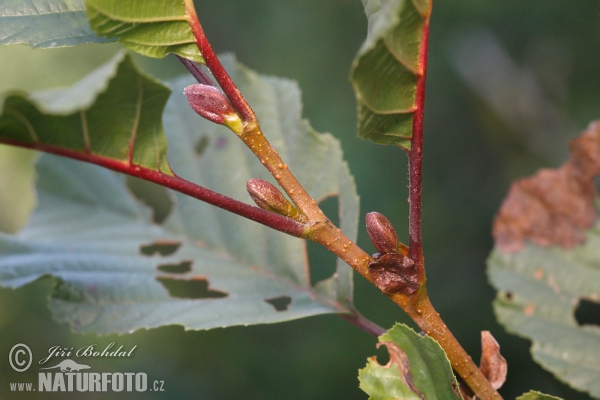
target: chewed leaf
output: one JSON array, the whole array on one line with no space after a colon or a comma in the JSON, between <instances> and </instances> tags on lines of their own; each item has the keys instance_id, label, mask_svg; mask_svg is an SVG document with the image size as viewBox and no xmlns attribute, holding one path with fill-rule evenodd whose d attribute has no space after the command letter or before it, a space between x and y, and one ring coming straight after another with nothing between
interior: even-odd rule
<instances>
[{"instance_id":1,"label":"chewed leaf","mask_svg":"<svg viewBox=\"0 0 600 400\"><path fill-rule=\"evenodd\" d=\"M585 240L584 231L593 225L597 216L595 207L596 193L594 178L600 174L600 121L591 124L581 136L571 142L571 156L559 169L542 169L533 176L516 181L512 186L494 222L493 232L496 244L502 251L508 252L521 250L524 242L528 240L545 247L556 245L569 249Z\"/></svg>"},{"instance_id":2,"label":"chewed leaf","mask_svg":"<svg viewBox=\"0 0 600 400\"><path fill-rule=\"evenodd\" d=\"M111 38L116 38L129 49L149 57L161 58L170 53L198 62L204 62L196 44L194 36L189 26L182 0L156 1L132 0L125 1L119 0L85 0L86 6L91 25L97 34Z\"/></svg>"},{"instance_id":3,"label":"chewed leaf","mask_svg":"<svg viewBox=\"0 0 600 400\"><path fill-rule=\"evenodd\" d=\"M359 137L371 140L380 144L393 144L410 150L414 116L417 111L417 83L424 74L425 66L423 61L427 46L421 46L426 39L424 35L428 27L431 8L431 0L390 0L386 1L374 0L362 0L368 19L368 35L353 63L351 71L351 79L358 103Z\"/></svg>"},{"instance_id":4,"label":"chewed leaf","mask_svg":"<svg viewBox=\"0 0 600 400\"><path fill-rule=\"evenodd\" d=\"M596 325L579 325L575 315L577 305L583 301L598 303L600 298L600 224L597 220L595 205L597 198L594 179L600 172L600 123L594 122L585 133L571 143L571 157L558 170L542 170L532 177L517 181L513 186L499 213L494 225L495 248L488 260L488 271L491 282L499 291L494 307L499 320L509 330L532 340L531 351L535 360L574 388L588 392L593 396L600 398L600 327Z\"/></svg>"},{"instance_id":5,"label":"chewed leaf","mask_svg":"<svg viewBox=\"0 0 600 400\"><path fill-rule=\"evenodd\" d=\"M0 45L24 44L34 48L49 48L71 46L90 43L102 43L115 40L97 36L89 25L85 8L84 0L36 0L35 2L18 0L3 0L0 4Z\"/></svg>"},{"instance_id":6,"label":"chewed leaf","mask_svg":"<svg viewBox=\"0 0 600 400\"><path fill-rule=\"evenodd\" d=\"M161 114L170 93L169 89L141 71L134 64L131 56L121 53L70 88L44 91L30 95L14 94L6 97L0 120L0 142L51 151L81 159L100 158L124 165L137 165L171 175L171 170L166 159L166 138L162 129Z\"/></svg>"},{"instance_id":7,"label":"chewed leaf","mask_svg":"<svg viewBox=\"0 0 600 400\"><path fill-rule=\"evenodd\" d=\"M494 250L488 261L488 271L491 282L499 291L494 307L499 321L509 330L533 341L531 351L535 360L558 377L575 388L589 392L593 396L600 397L600 360L597 356L600 352L600 327L587 325L579 326L574 316L575 309L579 299L584 298L598 302L600 294L600 267L598 263L600 256L600 225L596 224L587 234L585 244L569 251L560 249L556 247L544 248L528 243L518 253L504 253L498 249Z\"/></svg>"},{"instance_id":8,"label":"chewed leaf","mask_svg":"<svg viewBox=\"0 0 600 400\"><path fill-rule=\"evenodd\" d=\"M149 211L127 189L122 176L96 166L43 154L37 165L38 206L28 226L16 236L0 234L0 285L17 288L47 274L59 279L49 302L55 317L79 332L112 333L175 324L195 329L278 322L324 313L346 313L352 311L352 269L340 262L335 276L314 286L310 283L304 242L180 194L171 193L176 200L167 222L156 225ZM222 61L246 96L253 104L264 129L272 143L280 149L290 168L303 165L298 175L309 192L318 200L341 192L340 208L342 228L349 237L356 238L358 203L353 180L341 155L340 143L330 135L317 134L300 116L300 94L294 83L281 79L262 77L238 65L231 56ZM250 201L245 182L252 177L270 180L261 164L227 128L207 122L189 108L183 89L194 81L190 75L169 82L176 94L169 100L164 113L165 129L170 142L169 157L177 174L231 196ZM117 79L128 62L126 58L111 64L110 73L95 72L88 79L96 86L95 94L82 98L73 90L64 92L52 102L49 92L45 94L49 106L37 109L38 114L47 121L49 137L54 140L70 136L52 131L51 127L59 127L63 117L84 106L93 109L103 95L110 92L113 79ZM130 126L124 123L113 128L114 135L131 135ZM305 166L306 154L314 156L312 164ZM110 124L111 116L105 114L103 123ZM93 80L93 76L113 77L117 78ZM136 111L135 103L124 107ZM156 156L150 151L148 160Z\"/></svg>"},{"instance_id":9,"label":"chewed leaf","mask_svg":"<svg viewBox=\"0 0 600 400\"><path fill-rule=\"evenodd\" d=\"M463 399L457 392L458 384L453 374L449 361L444 352L436 341L429 337L421 336L405 325L397 324L379 338L379 343L386 346L390 354L390 360L388 364L383 366L378 363L375 357L370 358L366 367L359 371L360 388L370 395L370 399L377 400L409 399L422 400Z\"/></svg>"}]
</instances>

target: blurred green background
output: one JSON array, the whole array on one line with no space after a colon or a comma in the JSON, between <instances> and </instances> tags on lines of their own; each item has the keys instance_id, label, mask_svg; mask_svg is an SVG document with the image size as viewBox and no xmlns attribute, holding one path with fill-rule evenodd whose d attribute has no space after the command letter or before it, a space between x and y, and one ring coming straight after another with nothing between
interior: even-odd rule
<instances>
[{"instance_id":1,"label":"blurred green background","mask_svg":"<svg viewBox=\"0 0 600 400\"><path fill-rule=\"evenodd\" d=\"M509 376L500 393L508 399L532 389L569 399L589 399L558 381L530 360L529 341L507 334L495 321L491 304L495 294L486 279L485 260L492 247L491 222L512 180L531 173L543 166L557 166L564 160L568 142L600 114L600 0L559 1L552 0L465 2L435 1L431 28L425 127L424 189L424 240L430 296L442 317L475 360L480 358L480 330L491 330L509 363ZM103 348L111 342L137 348L132 359L95 362L94 366L107 371L145 371L151 379L165 380L165 393L126 394L110 398L179 399L367 399L358 387L357 372L374 353L386 361L384 352L375 349L376 340L332 314L275 325L229 328L203 332L184 331L181 327L167 327L120 336L75 335L53 321L45 303L53 282L48 277L19 290L0 289L0 359L0 398L28 399L24 393L9 397L7 382L24 379L10 369L6 359L13 343L28 343L35 354L45 353L50 346L78 347L94 343ZM340 139L361 195L361 212L380 211L392 221L405 242L407 227L407 159L401 150L361 141L355 137L355 101L348 79L349 66L366 33L366 23L360 0L326 0L246 1L197 1L198 14L217 52L233 51L243 63L262 73L297 79L304 94L304 114L318 131L331 132ZM0 89L33 89L70 84L110 57L119 48L118 44L51 50L31 50L24 47L0 47ZM0 229L12 233L24 224L33 203L31 162L33 153L0 146ZM396 321L411 323L393 303L358 276L356 280L356 307L366 316L387 329ZM144 69L164 77L184 72L174 59L157 61L139 60ZM362 226L358 243L369 251L374 251ZM325 256L310 246L312 258ZM91 395L55 398L102 398ZM325 205L332 212L333 201Z\"/></svg>"}]
</instances>

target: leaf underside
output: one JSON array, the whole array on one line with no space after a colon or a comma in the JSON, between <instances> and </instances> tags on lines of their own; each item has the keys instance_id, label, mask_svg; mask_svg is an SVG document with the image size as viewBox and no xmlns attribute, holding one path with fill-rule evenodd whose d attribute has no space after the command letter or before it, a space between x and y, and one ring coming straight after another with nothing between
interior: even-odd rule
<instances>
[{"instance_id":1,"label":"leaf underside","mask_svg":"<svg viewBox=\"0 0 600 400\"><path fill-rule=\"evenodd\" d=\"M533 343L531 350L534 360L576 389L589 392L593 397L600 397L600 327L592 325L578 325L574 313L581 299L598 302L600 293L600 223L586 233L586 243L569 251L556 247L544 248L528 243L517 253L504 253L495 248L488 261L488 271L491 282L499 291L494 307L500 322L509 330L521 336L531 339Z\"/></svg>"},{"instance_id":2,"label":"leaf underside","mask_svg":"<svg viewBox=\"0 0 600 400\"><path fill-rule=\"evenodd\" d=\"M72 46L90 43L102 43L115 40L97 36L90 27L85 9L84 0L36 0L32 1L12 0L3 0L0 4L0 45L24 44L34 48L48 48Z\"/></svg>"},{"instance_id":3,"label":"leaf underside","mask_svg":"<svg viewBox=\"0 0 600 400\"><path fill-rule=\"evenodd\" d=\"M91 26L98 35L110 38L116 38L126 47L143 55L155 58L161 58L170 53L198 62L204 62L195 41L195 38L187 21L187 17L182 0L173 0L153 2L142 0L85 0L87 11Z\"/></svg>"},{"instance_id":4,"label":"leaf underside","mask_svg":"<svg viewBox=\"0 0 600 400\"><path fill-rule=\"evenodd\" d=\"M349 312L352 307L352 270L339 260L336 275L314 286L310 285L305 245L303 241L280 233L177 193L171 193L175 203L166 222L160 225L153 222L149 211L128 191L121 175L91 165L44 154L37 164L38 207L27 227L16 236L0 235L0 284L16 288L48 274L59 279L49 304L55 317L77 331L101 333L124 332L170 324L180 324L189 329L204 329L237 325L278 322L322 313ZM339 142L330 135L317 134L301 117L300 94L296 85L288 80L262 77L238 65L232 57L225 57L223 63L246 96L251 101L266 134L306 185L307 190L318 200L340 193L340 216L342 227L349 237L356 238L358 204L353 180L343 159ZM165 129L170 145L167 156L178 175L235 198L250 201L245 189L245 180L256 177L269 180L262 166L230 131L200 118L190 109L182 92L184 87L195 82L187 76L168 82L175 92L168 102L164 114ZM39 115L29 122L35 126L39 118L62 132L63 115L56 115L60 104L93 108L130 61L125 57L99 69L88 77L98 89L96 98L80 98L74 90L51 110L36 111ZM12 134L5 123L0 130L1 141ZM114 137L130 138L128 127ZM305 165L305 154L311 154L311 164ZM172 249L163 255L158 250L165 247ZM102 73L103 69L112 69L114 74Z\"/></svg>"},{"instance_id":5,"label":"leaf underside","mask_svg":"<svg viewBox=\"0 0 600 400\"><path fill-rule=\"evenodd\" d=\"M360 388L366 392L371 400L416 399L414 400L458 399L462 398L454 391L453 387L458 387L450 363L443 350L435 340L429 337L420 335L406 325L397 324L379 338L379 342L387 345L390 352L390 363L384 366L380 365L374 357L370 358L365 368L359 371ZM399 366L396 362L400 358L406 360L407 356L409 365ZM393 351L397 352L399 347L399 356L394 356Z\"/></svg>"},{"instance_id":6,"label":"leaf underside","mask_svg":"<svg viewBox=\"0 0 600 400\"><path fill-rule=\"evenodd\" d=\"M6 96L0 122L0 141L34 148L44 146L69 152L81 157L103 157L122 164L131 164L173 175L165 157L167 145L160 117L170 93L169 89L141 71L134 65L131 57L121 53L70 88L38 92L30 96L18 94Z\"/></svg>"},{"instance_id":7,"label":"leaf underside","mask_svg":"<svg viewBox=\"0 0 600 400\"><path fill-rule=\"evenodd\" d=\"M417 110L416 99L417 80L423 73L423 65L419 65L423 27L429 17L431 5L429 0L362 0L368 19L368 35L353 63L350 76L358 103L358 136L380 144L393 144L410 151L414 115Z\"/></svg>"}]
</instances>

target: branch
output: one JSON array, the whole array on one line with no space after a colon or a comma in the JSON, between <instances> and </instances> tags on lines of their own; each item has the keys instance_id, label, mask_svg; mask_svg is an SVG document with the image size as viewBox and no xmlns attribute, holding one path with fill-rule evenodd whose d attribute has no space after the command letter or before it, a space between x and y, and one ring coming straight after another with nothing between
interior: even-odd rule
<instances>
[{"instance_id":1,"label":"branch","mask_svg":"<svg viewBox=\"0 0 600 400\"><path fill-rule=\"evenodd\" d=\"M307 221L303 237L321 244L346 262L370 282L376 284L368 266L374 262L372 258L334 226L289 170L279 154L270 144L263 134L253 111L220 63L207 40L196 14L192 0L184 0L188 20L208 69L212 72L227 98L240 115L244 123L242 132L235 132L246 145L269 171L288 195ZM412 294L386 293L427 333L439 342L448 355L453 366L481 399L501 399L484 376L447 328L429 301L426 291L421 234L422 145L423 141L423 110L425 94L425 76L427 60L427 45L430 19L426 18L420 52L420 72L417 84L416 105L409 158L410 175L409 180L410 188L409 228L410 240L409 257L417 267L419 288ZM351 316L341 316L374 336L382 332L380 328L358 314Z\"/></svg>"},{"instance_id":2,"label":"branch","mask_svg":"<svg viewBox=\"0 0 600 400\"><path fill-rule=\"evenodd\" d=\"M423 269L422 226L422 184L423 130L426 76L429 31L429 24L430 18L425 18L422 32L422 36L419 53L419 67L415 101L415 111L413 121L413 131L411 141L411 149L409 153L409 256L419 268Z\"/></svg>"},{"instance_id":3,"label":"branch","mask_svg":"<svg viewBox=\"0 0 600 400\"><path fill-rule=\"evenodd\" d=\"M436 340L442 348L450 361L453 368L463 379L479 399L492 400L502 400L502 398L492 386L485 376L462 347L445 324L436 311L430 301L425 290L415 293L415 298L399 294L391 296L393 301L404 309L414 322L429 336Z\"/></svg>"},{"instance_id":4,"label":"branch","mask_svg":"<svg viewBox=\"0 0 600 400\"><path fill-rule=\"evenodd\" d=\"M5 144L38 150L98 165L111 170L143 179L166 187L236 214L295 237L303 237L305 229L304 225L290 218L238 201L203 187L177 176L170 175L134 164L96 155L39 143L35 144L4 140L0 141Z\"/></svg>"},{"instance_id":5,"label":"branch","mask_svg":"<svg viewBox=\"0 0 600 400\"><path fill-rule=\"evenodd\" d=\"M430 336L436 340L445 351L453 367L480 399L502 399L498 393L449 330L432 305L427 294L422 241L422 170L423 148L423 131L426 75L430 18L425 18L422 33L421 46L419 52L419 74L417 82L415 101L416 109L413 121L413 131L409 156L409 258L414 261L419 275L420 286L416 293L407 296L399 293L392 296L393 300Z\"/></svg>"},{"instance_id":6,"label":"branch","mask_svg":"<svg viewBox=\"0 0 600 400\"><path fill-rule=\"evenodd\" d=\"M360 329L373 336L378 337L385 333L387 329L385 329L366 318L361 314L356 311L350 315L344 314L340 314L341 318L351 323Z\"/></svg>"},{"instance_id":7,"label":"branch","mask_svg":"<svg viewBox=\"0 0 600 400\"><path fill-rule=\"evenodd\" d=\"M184 6L188 18L188 22L196 39L196 42L208 68L212 73L233 106L245 122L256 122L256 117L253 111L218 59L205 35L202 27L200 23L192 0L184 0Z\"/></svg>"}]
</instances>

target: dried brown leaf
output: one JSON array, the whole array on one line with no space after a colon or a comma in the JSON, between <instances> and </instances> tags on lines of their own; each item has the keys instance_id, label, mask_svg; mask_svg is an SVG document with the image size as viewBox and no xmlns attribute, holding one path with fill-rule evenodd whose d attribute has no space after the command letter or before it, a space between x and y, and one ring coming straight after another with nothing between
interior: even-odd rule
<instances>
[{"instance_id":1,"label":"dried brown leaf","mask_svg":"<svg viewBox=\"0 0 600 400\"><path fill-rule=\"evenodd\" d=\"M504 357L500 353L500 347L498 343L489 331L481 331L482 353L480 363L480 368L482 372L486 377L494 389L498 389L502 386L506 379L507 373L507 363Z\"/></svg>"},{"instance_id":2,"label":"dried brown leaf","mask_svg":"<svg viewBox=\"0 0 600 400\"><path fill-rule=\"evenodd\" d=\"M570 143L571 156L559 169L542 169L531 177L518 180L513 184L494 221L493 234L497 246L504 252L515 252L521 249L527 239L539 245L545 247L556 245L569 249L585 240L584 231L592 226L596 219L595 201L596 193L594 178L600 174L600 120L590 124L587 130L579 137Z\"/></svg>"}]
</instances>

